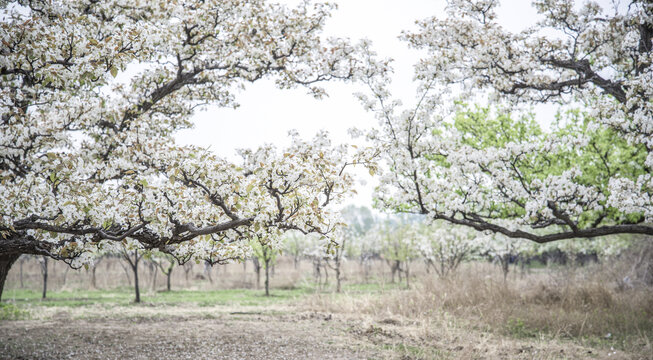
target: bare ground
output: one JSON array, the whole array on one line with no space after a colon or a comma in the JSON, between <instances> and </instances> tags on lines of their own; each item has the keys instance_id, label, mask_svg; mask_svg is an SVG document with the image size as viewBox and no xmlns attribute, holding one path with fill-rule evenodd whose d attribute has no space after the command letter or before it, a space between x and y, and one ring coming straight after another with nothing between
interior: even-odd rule
<instances>
[{"instance_id":1,"label":"bare ground","mask_svg":"<svg viewBox=\"0 0 653 360\"><path fill-rule=\"evenodd\" d=\"M227 359L507 359L620 359L629 357L619 352L586 348L567 342L551 342L544 339L511 339L456 325L445 319L433 323L417 322L402 318L379 318L353 313L333 313L306 311L296 307L277 306L272 308L250 307L246 308L178 306L145 306L105 308L100 306L67 311L45 308L40 309L38 317L31 320L9 321L0 322L0 359Z\"/></svg>"},{"instance_id":2,"label":"bare ground","mask_svg":"<svg viewBox=\"0 0 653 360\"><path fill-rule=\"evenodd\" d=\"M86 319L12 321L0 323L0 359L123 359L127 358L140 359L354 359L364 359L384 356L365 344L349 337L326 318L266 315L251 313L238 313L210 319L177 317L165 319L158 318Z\"/></svg>"}]
</instances>

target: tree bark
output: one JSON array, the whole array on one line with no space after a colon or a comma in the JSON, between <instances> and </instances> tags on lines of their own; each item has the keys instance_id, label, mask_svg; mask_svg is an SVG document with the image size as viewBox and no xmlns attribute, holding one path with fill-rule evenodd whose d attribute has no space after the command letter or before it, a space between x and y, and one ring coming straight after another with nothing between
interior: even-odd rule
<instances>
[{"instance_id":1,"label":"tree bark","mask_svg":"<svg viewBox=\"0 0 653 360\"><path fill-rule=\"evenodd\" d=\"M409 261L408 259L405 263L405 275L407 288L410 288L410 274Z\"/></svg>"},{"instance_id":2,"label":"tree bark","mask_svg":"<svg viewBox=\"0 0 653 360\"><path fill-rule=\"evenodd\" d=\"M261 267L257 257L253 257L252 260L254 269L256 276L256 289L259 289L260 287L260 277Z\"/></svg>"},{"instance_id":3,"label":"tree bark","mask_svg":"<svg viewBox=\"0 0 653 360\"><path fill-rule=\"evenodd\" d=\"M134 303L140 303L140 291L138 277L138 263L143 254L139 256L137 248L134 250L133 257L133 261L130 254L123 248L123 257L129 264L133 272L134 276L134 282L135 298Z\"/></svg>"},{"instance_id":4,"label":"tree bark","mask_svg":"<svg viewBox=\"0 0 653 360\"><path fill-rule=\"evenodd\" d=\"M24 258L22 260L21 258L19 262L20 266L20 288L24 288L24 281L23 272ZM0 292L1 294L1 289ZM20 258L20 255L19 256Z\"/></svg>"},{"instance_id":5,"label":"tree bark","mask_svg":"<svg viewBox=\"0 0 653 360\"><path fill-rule=\"evenodd\" d=\"M158 266L156 265L153 266L154 270L153 271L154 273L152 277L151 286L152 291L155 291L156 289L156 280L158 272Z\"/></svg>"},{"instance_id":6,"label":"tree bark","mask_svg":"<svg viewBox=\"0 0 653 360\"><path fill-rule=\"evenodd\" d=\"M11 267L20 256L20 254L7 254L5 255L0 255L0 299L1 301L4 288L5 281L8 274L11 268Z\"/></svg>"},{"instance_id":7,"label":"tree bark","mask_svg":"<svg viewBox=\"0 0 653 360\"><path fill-rule=\"evenodd\" d=\"M509 272L510 256L509 254L502 257L501 256L502 261L501 262L503 274L503 278L505 284L506 283L508 274Z\"/></svg>"},{"instance_id":8,"label":"tree bark","mask_svg":"<svg viewBox=\"0 0 653 360\"><path fill-rule=\"evenodd\" d=\"M134 274L135 292L135 301L136 303L140 303L140 293L138 275L138 263L139 259L138 256L138 252L136 249L134 252L134 261L133 270Z\"/></svg>"},{"instance_id":9,"label":"tree bark","mask_svg":"<svg viewBox=\"0 0 653 360\"><path fill-rule=\"evenodd\" d=\"M269 259L265 259L265 296L269 296L270 295L269 292L269 270L270 266L269 265L270 260Z\"/></svg>"},{"instance_id":10,"label":"tree bark","mask_svg":"<svg viewBox=\"0 0 653 360\"><path fill-rule=\"evenodd\" d=\"M69 273L70 267L68 266L66 266L66 270L65 268L62 280L62 286L64 286L66 285L67 275L68 271Z\"/></svg>"},{"instance_id":11,"label":"tree bark","mask_svg":"<svg viewBox=\"0 0 653 360\"><path fill-rule=\"evenodd\" d=\"M341 292L341 277L340 268L340 264L338 261L337 265L336 270L335 268L337 287L336 292L339 293Z\"/></svg>"},{"instance_id":12,"label":"tree bark","mask_svg":"<svg viewBox=\"0 0 653 360\"><path fill-rule=\"evenodd\" d=\"M92 267L91 271L92 273L92 285L93 289L97 289L97 279L96 274L97 264L94 264Z\"/></svg>"},{"instance_id":13,"label":"tree bark","mask_svg":"<svg viewBox=\"0 0 653 360\"><path fill-rule=\"evenodd\" d=\"M48 269L48 258L44 256L43 259L43 263L41 264L42 270L43 280L42 299L45 299L47 294L47 289Z\"/></svg>"}]
</instances>

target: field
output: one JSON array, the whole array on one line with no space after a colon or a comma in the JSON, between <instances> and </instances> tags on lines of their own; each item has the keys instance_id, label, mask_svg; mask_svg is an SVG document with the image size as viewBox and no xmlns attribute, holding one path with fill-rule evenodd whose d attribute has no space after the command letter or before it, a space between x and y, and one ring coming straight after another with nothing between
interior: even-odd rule
<instances>
[{"instance_id":1,"label":"field","mask_svg":"<svg viewBox=\"0 0 653 360\"><path fill-rule=\"evenodd\" d=\"M455 276L445 279L426 273L421 264L414 262L410 286L391 282L388 267L378 260L366 274L356 262L345 263L343 293L335 293L332 272L327 283L317 283L309 263L304 260L297 269L288 258L280 258L271 281L271 297L265 297L261 289L256 289L256 279L251 265L233 264L207 268L201 265L174 268L171 291L166 291L165 277L146 264L141 271L142 303L133 304L133 290L118 259L102 259L98 266L95 290L91 285L91 270L66 270L64 263L49 264L48 295L43 300L40 266L34 258L22 262L22 288L20 277L21 264L16 264L9 276L0 315L0 357L8 359L93 358L128 358L377 359L492 358L541 359L588 358L651 359L653 330L653 292L645 289L620 289L615 281L618 271L615 265L592 264L582 267L536 267L513 270L505 283L498 266L479 262L465 264Z\"/></svg>"}]
</instances>

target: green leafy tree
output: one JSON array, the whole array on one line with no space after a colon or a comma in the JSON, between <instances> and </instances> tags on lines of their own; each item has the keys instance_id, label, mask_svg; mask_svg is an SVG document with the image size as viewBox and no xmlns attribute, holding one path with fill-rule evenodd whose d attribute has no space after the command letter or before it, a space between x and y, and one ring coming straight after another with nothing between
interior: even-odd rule
<instances>
[{"instance_id":1,"label":"green leafy tree","mask_svg":"<svg viewBox=\"0 0 653 360\"><path fill-rule=\"evenodd\" d=\"M270 295L269 289L270 279L270 269L275 263L280 250L271 242L265 238L256 238L251 240L252 254L257 260L260 265L254 269L258 268L257 273L257 279L259 278L261 267L264 271L265 275L265 297Z\"/></svg>"}]
</instances>

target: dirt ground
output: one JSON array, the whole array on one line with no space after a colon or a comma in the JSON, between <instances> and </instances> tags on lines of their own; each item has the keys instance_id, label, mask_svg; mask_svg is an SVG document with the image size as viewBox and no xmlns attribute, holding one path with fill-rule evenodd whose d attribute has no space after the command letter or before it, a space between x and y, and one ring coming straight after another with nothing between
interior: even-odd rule
<instances>
[{"instance_id":1,"label":"dirt ground","mask_svg":"<svg viewBox=\"0 0 653 360\"><path fill-rule=\"evenodd\" d=\"M589 349L566 343L531 340L527 341L507 339L468 329L442 329L442 324L420 324L401 319L374 319L354 314L322 313L282 308L253 308L243 309L224 307L207 308L170 306L106 308L100 307L66 311L44 308L38 319L0 322L0 359L277 359L615 359L627 359L623 353Z\"/></svg>"},{"instance_id":2,"label":"dirt ground","mask_svg":"<svg viewBox=\"0 0 653 360\"><path fill-rule=\"evenodd\" d=\"M79 319L40 321L12 321L0 323L0 359L122 359L126 358L143 359L352 359L382 358L386 356L366 343L348 337L339 324L334 325L328 317L263 315L254 313L234 313L211 319L201 318L166 318L96 319L91 320Z\"/></svg>"}]
</instances>

